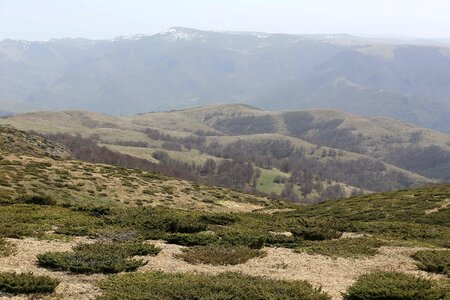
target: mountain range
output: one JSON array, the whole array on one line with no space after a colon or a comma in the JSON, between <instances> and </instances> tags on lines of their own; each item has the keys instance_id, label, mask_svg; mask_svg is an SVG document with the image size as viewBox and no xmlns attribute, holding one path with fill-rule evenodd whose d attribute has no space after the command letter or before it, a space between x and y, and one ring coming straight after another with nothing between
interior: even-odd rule
<instances>
[{"instance_id":1,"label":"mountain range","mask_svg":"<svg viewBox=\"0 0 450 300\"><path fill-rule=\"evenodd\" d=\"M403 41L361 38L345 34L323 35L296 35L247 32L218 32L176 27L155 35L138 35L110 40L60 39L41 42L6 40L0 42L0 115L37 109L56 110L81 109L115 115L129 115L144 112L188 108L215 103L244 103L270 110L279 110L325 108L372 116L384 116L443 131L450 131L450 50L445 42Z\"/></svg>"}]
</instances>

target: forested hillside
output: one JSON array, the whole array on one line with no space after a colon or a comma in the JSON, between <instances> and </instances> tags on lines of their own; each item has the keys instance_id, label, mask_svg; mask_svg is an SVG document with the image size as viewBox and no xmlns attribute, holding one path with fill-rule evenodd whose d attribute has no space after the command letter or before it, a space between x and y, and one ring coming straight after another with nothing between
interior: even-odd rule
<instances>
[{"instance_id":1,"label":"forested hillside","mask_svg":"<svg viewBox=\"0 0 450 300\"><path fill-rule=\"evenodd\" d=\"M242 105L220 105L173 112L144 114L128 117L116 117L80 111L31 113L3 119L0 122L10 124L20 129L37 131L46 136L67 146L78 159L93 162L109 163L129 167L158 171L165 174L205 183L306 203L315 203L327 199L378 191L385 191L424 185L435 182L445 182L450 180L450 135L387 119L362 117L336 111L325 110L269 112Z\"/></svg>"}]
</instances>

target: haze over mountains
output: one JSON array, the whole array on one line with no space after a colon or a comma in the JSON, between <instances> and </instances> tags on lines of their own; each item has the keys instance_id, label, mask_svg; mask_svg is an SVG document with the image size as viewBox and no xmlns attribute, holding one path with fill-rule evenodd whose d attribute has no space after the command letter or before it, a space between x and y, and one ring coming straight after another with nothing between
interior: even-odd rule
<instances>
[{"instance_id":1,"label":"haze over mountains","mask_svg":"<svg viewBox=\"0 0 450 300\"><path fill-rule=\"evenodd\" d=\"M314 108L332 108L358 114L386 116L418 125L444 131L450 131L450 50L444 41L429 42L417 41L406 44L391 40L365 39L348 35L295 35L235 32L211 32L185 28L174 28L152 36L138 35L107 40L65 39L37 42L7 40L0 42L0 110L4 113L40 109L83 109L102 113L122 115L185 108L214 103L245 103L270 110L280 110Z\"/></svg>"}]
</instances>

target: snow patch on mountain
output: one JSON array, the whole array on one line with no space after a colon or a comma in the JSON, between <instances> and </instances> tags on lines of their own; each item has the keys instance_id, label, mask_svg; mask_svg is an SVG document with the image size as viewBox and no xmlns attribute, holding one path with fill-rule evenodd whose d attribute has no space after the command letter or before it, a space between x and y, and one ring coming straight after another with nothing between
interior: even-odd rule
<instances>
[{"instance_id":1,"label":"snow patch on mountain","mask_svg":"<svg viewBox=\"0 0 450 300\"><path fill-rule=\"evenodd\" d=\"M136 41L141 39L148 36L144 34L136 34L134 35L120 36L113 39L112 41L114 42L127 40L132 41Z\"/></svg>"},{"instance_id":2,"label":"snow patch on mountain","mask_svg":"<svg viewBox=\"0 0 450 300\"><path fill-rule=\"evenodd\" d=\"M202 38L205 36L200 33L200 31L186 29L184 28L171 28L169 29L159 33L158 35L166 40L171 41L188 41Z\"/></svg>"}]
</instances>

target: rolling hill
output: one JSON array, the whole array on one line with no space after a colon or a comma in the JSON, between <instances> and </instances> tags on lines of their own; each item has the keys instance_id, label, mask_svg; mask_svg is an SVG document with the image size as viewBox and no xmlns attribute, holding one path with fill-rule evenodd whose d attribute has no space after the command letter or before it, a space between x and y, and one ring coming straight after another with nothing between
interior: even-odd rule
<instances>
[{"instance_id":1,"label":"rolling hill","mask_svg":"<svg viewBox=\"0 0 450 300\"><path fill-rule=\"evenodd\" d=\"M108 40L63 39L40 42L6 40L0 42L0 110L4 114L25 109L80 109L116 115L127 115L150 111L188 108L215 103L245 103L271 110L309 109L316 108L336 109L357 114L388 117L443 131L450 131L450 116L450 49L442 43L426 44L365 39L349 35L297 35L239 32L214 32L176 27L152 36L139 35Z\"/></svg>"},{"instance_id":2,"label":"rolling hill","mask_svg":"<svg viewBox=\"0 0 450 300\"><path fill-rule=\"evenodd\" d=\"M450 180L450 138L447 134L380 117L363 117L332 110L320 110L269 112L245 105L216 105L192 109L160 113L151 113L125 117L111 116L83 111L47 112L31 113L0 119L0 123L9 124L19 129L54 135L50 138L64 143L74 151L76 157L89 161L113 163L153 170L199 182L223 186L245 191L260 192L273 197L281 197L307 203L354 194L405 188ZM107 156L93 145L143 160L132 164L123 164L127 159L118 157L115 162L101 160ZM98 154L87 155L89 151ZM77 139L74 134L81 135ZM67 136L57 134L72 134Z\"/></svg>"},{"instance_id":3,"label":"rolling hill","mask_svg":"<svg viewBox=\"0 0 450 300\"><path fill-rule=\"evenodd\" d=\"M0 296L8 298L33 299L40 297L67 299L211 298L257 298L321 300L338 300L349 294L381 293L384 298L424 296L428 299L445 299L450 291L448 261L450 238L449 210L450 188L448 184L340 199L309 206L301 206L216 187L201 185L151 172L74 160L70 151L65 147L36 135L0 126Z\"/></svg>"}]
</instances>

